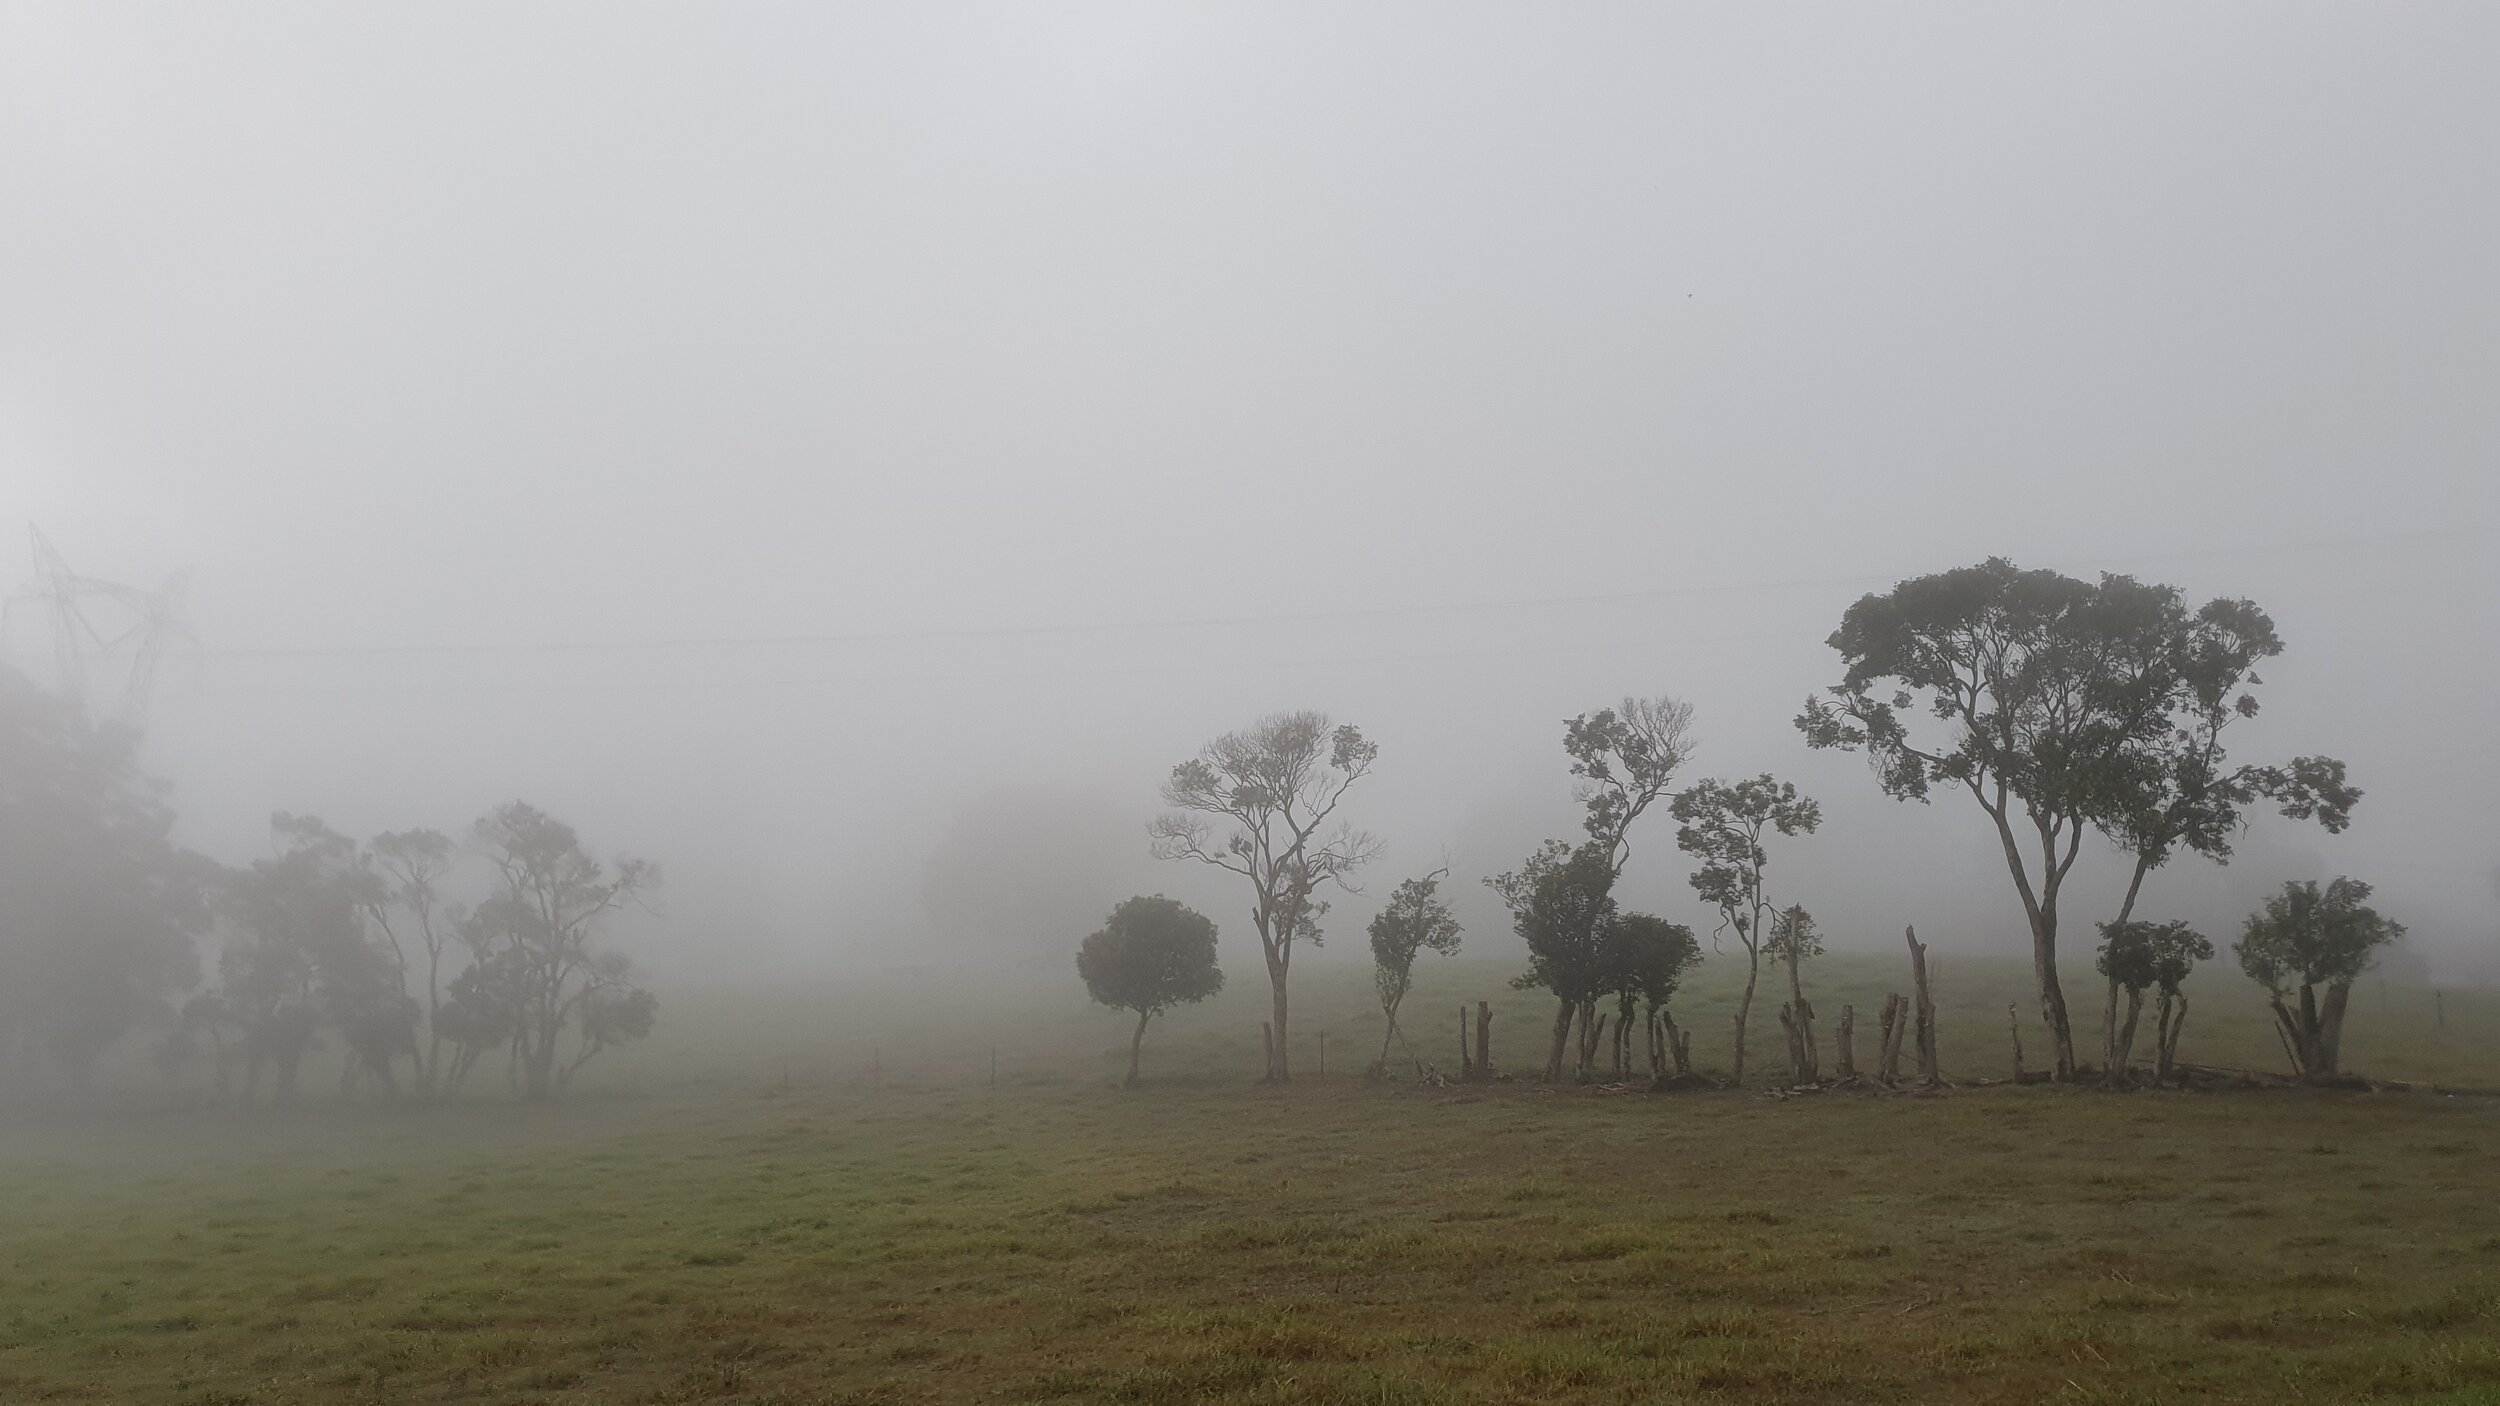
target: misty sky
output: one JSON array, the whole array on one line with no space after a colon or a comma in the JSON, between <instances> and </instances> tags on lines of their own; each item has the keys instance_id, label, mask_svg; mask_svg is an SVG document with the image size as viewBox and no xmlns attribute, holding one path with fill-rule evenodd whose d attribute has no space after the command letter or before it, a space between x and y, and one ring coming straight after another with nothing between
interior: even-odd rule
<instances>
[{"instance_id":1,"label":"misty sky","mask_svg":"<svg viewBox=\"0 0 2500 1406\"><path fill-rule=\"evenodd\" d=\"M1357 812L1393 846L1374 893L1451 855L1484 948L1506 940L1475 880L1573 825L1558 722L1630 692L1678 692L1700 708L1701 774L1778 770L1824 800L1831 821L1777 870L1844 943L1896 940L1900 924L2015 955L2022 921L1976 809L1886 802L1856 758L1806 752L1788 720L1838 669L1822 640L1857 594L1990 555L2256 598L2290 641L2236 755L2337 754L2369 794L2349 836L2261 822L2231 872L2181 860L2147 902L2221 925L2282 877L2366 876L2429 949L2468 964L2500 949L2494 629L2500 582L2500 6L2442 5L1835 6L3 4L0 33L0 585L27 575L20 524L39 522L80 570L148 585L186 567L193 649L165 665L149 741L195 845L246 858L270 808L313 810L356 832L465 819L521 794L671 868L667 917L636 937L655 966L745 968L880 955L921 926L922 865L950 817L1007 790L1136 827L1107 871L1073 878L1082 912L1151 886L1201 901L1240 943L1237 896L1142 858L1156 781L1209 735L1286 706L1361 722L1384 748ZM1636 841L1635 899L1698 923L1665 821ZM1341 904L1332 955L1355 956L1368 897ZM48 656L20 611L7 648L41 678Z\"/></svg>"}]
</instances>

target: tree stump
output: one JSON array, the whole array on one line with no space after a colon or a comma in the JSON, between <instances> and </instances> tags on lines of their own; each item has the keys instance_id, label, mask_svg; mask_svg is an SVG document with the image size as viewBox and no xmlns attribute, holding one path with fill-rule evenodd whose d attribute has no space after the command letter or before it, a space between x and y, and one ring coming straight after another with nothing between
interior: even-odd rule
<instances>
[{"instance_id":1,"label":"tree stump","mask_svg":"<svg viewBox=\"0 0 2500 1406\"><path fill-rule=\"evenodd\" d=\"M1493 1015L1489 1001L1479 1000L1477 1013L1475 1057L1476 1077L1483 1080L1490 1080L1494 1076L1489 1054L1489 1033Z\"/></svg>"},{"instance_id":2,"label":"tree stump","mask_svg":"<svg viewBox=\"0 0 2500 1406\"><path fill-rule=\"evenodd\" d=\"M1933 1087L1940 1082L1935 1031L1935 1009L1930 992L1926 946L1916 939L1914 927L1905 928L1905 937L1911 953L1915 996L1915 1037L1921 1081Z\"/></svg>"}]
</instances>

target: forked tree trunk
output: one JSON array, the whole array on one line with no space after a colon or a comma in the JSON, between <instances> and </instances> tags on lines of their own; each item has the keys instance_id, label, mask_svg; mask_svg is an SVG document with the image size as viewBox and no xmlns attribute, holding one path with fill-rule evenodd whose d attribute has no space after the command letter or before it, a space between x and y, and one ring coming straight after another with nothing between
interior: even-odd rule
<instances>
[{"instance_id":1,"label":"forked tree trunk","mask_svg":"<svg viewBox=\"0 0 2500 1406\"><path fill-rule=\"evenodd\" d=\"M1855 1079L1857 1073L1854 1056L1854 1012L1852 1004L1844 1004L1836 1030L1836 1078L1843 1080Z\"/></svg>"},{"instance_id":2,"label":"forked tree trunk","mask_svg":"<svg viewBox=\"0 0 2500 1406\"><path fill-rule=\"evenodd\" d=\"M2183 1027L2187 1004L2184 992L2165 990L2159 994L2157 1009L2156 1083L2167 1083L2173 1075L2180 1028Z\"/></svg>"}]
</instances>

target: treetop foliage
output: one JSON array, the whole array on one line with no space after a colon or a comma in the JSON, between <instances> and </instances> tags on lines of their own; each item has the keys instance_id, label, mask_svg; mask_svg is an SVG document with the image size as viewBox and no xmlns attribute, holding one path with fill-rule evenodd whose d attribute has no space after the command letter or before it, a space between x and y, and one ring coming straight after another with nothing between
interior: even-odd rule
<instances>
[{"instance_id":1,"label":"treetop foliage","mask_svg":"<svg viewBox=\"0 0 2500 1406\"><path fill-rule=\"evenodd\" d=\"M2291 881L2248 918L2234 950L2245 973L2279 997L2295 986L2330 985L2352 981L2368 968L2378 950L2402 938L2404 926L2386 919L2366 904L2372 886L2346 877L2337 877L2322 889L2315 880Z\"/></svg>"},{"instance_id":2,"label":"treetop foliage","mask_svg":"<svg viewBox=\"0 0 2500 1406\"><path fill-rule=\"evenodd\" d=\"M2217 952L2213 943L2183 920L2158 923L2134 920L2123 923L2101 923L2103 941L2096 959L2096 970L2123 989L2137 993L2155 989L2176 995L2196 964L2213 958Z\"/></svg>"},{"instance_id":3,"label":"treetop foliage","mask_svg":"<svg viewBox=\"0 0 2500 1406\"><path fill-rule=\"evenodd\" d=\"M1083 940L1077 958L1078 970L1094 1002L1151 1016L1175 1005L1197 1002L1220 991L1224 981L1216 956L1217 925L1203 915L1166 896L1133 896L1116 906L1101 929Z\"/></svg>"}]
</instances>

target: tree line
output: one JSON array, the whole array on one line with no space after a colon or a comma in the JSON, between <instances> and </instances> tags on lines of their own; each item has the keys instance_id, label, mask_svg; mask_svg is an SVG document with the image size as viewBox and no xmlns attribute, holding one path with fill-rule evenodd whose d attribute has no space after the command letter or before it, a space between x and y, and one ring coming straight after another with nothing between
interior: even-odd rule
<instances>
[{"instance_id":1,"label":"tree line","mask_svg":"<svg viewBox=\"0 0 2500 1406\"><path fill-rule=\"evenodd\" d=\"M1808 747L1864 754L1882 792L1906 803L1965 793L1992 824L2026 922L2055 1079L2082 1076L2059 970L2060 900L2088 832L2105 836L2130 865L2123 901L2099 927L2096 967L2106 983L2101 1077L2127 1081L2146 996L2154 1001L2153 1078L2171 1078L2188 1005L2182 982L2216 945L2185 923L2136 916L2145 877L2183 852L2223 864L2258 805L2340 834L2361 797L2341 761L2323 755L2235 765L2224 745L2231 725L2258 715L2259 668L2284 650L2273 621L2250 600L2218 598L2193 609L2178 588L2107 573L2091 582L1994 558L1861 597L1826 642L1841 657L1841 679L1808 701L1794 722ZM1603 1048L1618 1078L1629 1065L1636 1021L1656 1080L1693 1077L1689 1034L1674 1020L1671 997L1702 951L1691 927L1620 908L1615 898L1643 818L1659 808L1673 819L1694 892L1718 917L1710 941L1746 963L1732 1034L1732 1079L1746 1077L1750 1020L1765 963L1786 975L1779 1016L1792 1082L1818 1080L1821 1042L1802 972L1824 950L1811 912L1773 895L1770 842L1814 834L1821 808L1775 775L1678 782L1694 751L1691 705L1662 695L1587 712L1564 723L1563 750L1583 814L1580 836L1546 841L1515 868L1488 876L1530 958L1514 986L1546 991L1556 1004L1541 1077L1589 1079ZM1322 942L1328 890L1349 892L1383 845L1339 815L1347 794L1370 774L1379 747L1357 728L1307 710L1274 715L1216 739L1170 772L1151 832L1155 855L1221 868L1243 883L1269 984L1263 1079L1288 1081L1289 977L1295 947ZM2404 930L2368 907L2369 885L2345 877L2291 883L2248 919L2233 949L2245 974L2264 987L2288 1061L2303 1078L2336 1074L2351 983ZM1097 1001L1139 1012L1138 1041L1154 1013L1220 989L1211 921L1160 897L1128 900L1080 954L1080 973ZM1369 927L1385 1030L1375 1070L1384 1068L1420 952L1455 953L1460 929L1439 889L1447 867L1401 883Z\"/></svg>"},{"instance_id":2,"label":"tree line","mask_svg":"<svg viewBox=\"0 0 2500 1406\"><path fill-rule=\"evenodd\" d=\"M650 1032L658 1003L629 960L598 943L608 916L657 892L660 871L646 860L594 858L570 825L523 801L496 806L456 838L430 828L388 832L359 843L313 816L275 814L270 855L230 868L174 843L175 814L161 786L141 773L128 729L90 723L65 701L0 670L0 1076L22 1085L48 1073L84 1089L113 1045L150 1030L149 1061L169 1081L202 1064L219 1096L295 1098L309 1056L334 1049L341 1092L454 1094L498 1054L511 1088L535 1099L552 1095L597 1054Z\"/></svg>"}]
</instances>

